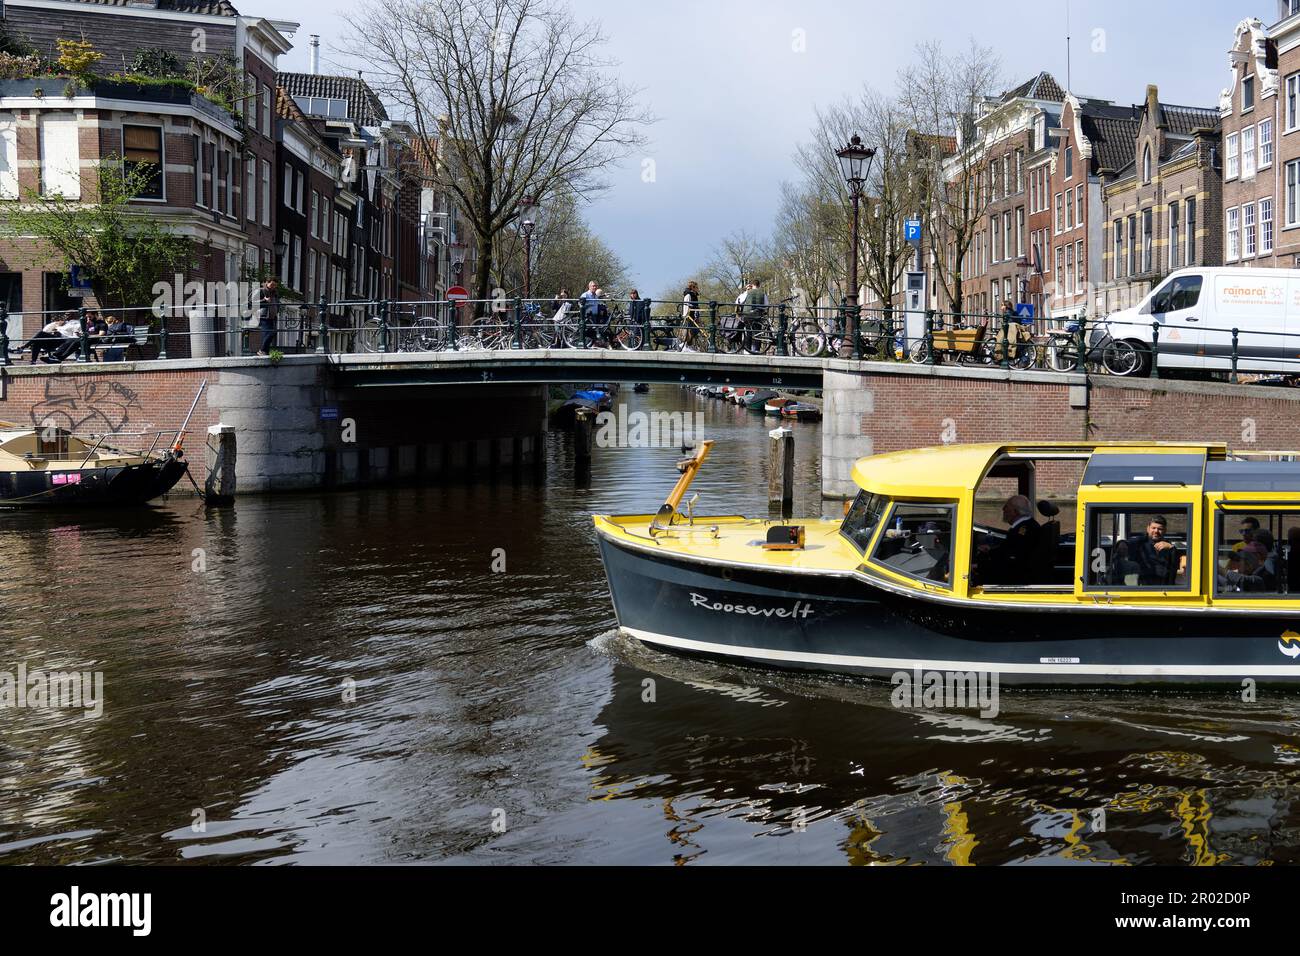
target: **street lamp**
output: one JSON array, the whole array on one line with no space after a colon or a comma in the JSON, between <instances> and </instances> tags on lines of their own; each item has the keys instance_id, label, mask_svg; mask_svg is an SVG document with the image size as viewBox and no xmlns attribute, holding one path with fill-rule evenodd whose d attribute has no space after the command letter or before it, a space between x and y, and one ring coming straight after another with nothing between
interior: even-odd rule
<instances>
[{"instance_id":1,"label":"street lamp","mask_svg":"<svg viewBox=\"0 0 1300 956\"><path fill-rule=\"evenodd\" d=\"M524 238L525 246L524 281L523 292L525 301L531 297L531 238L536 224L537 204L533 197L527 196L520 201L520 230Z\"/></svg>"},{"instance_id":2,"label":"street lamp","mask_svg":"<svg viewBox=\"0 0 1300 956\"><path fill-rule=\"evenodd\" d=\"M283 264L288 252L289 246L286 241L281 240L273 243L273 250L275 255L276 271L277 275L283 271Z\"/></svg>"},{"instance_id":3,"label":"street lamp","mask_svg":"<svg viewBox=\"0 0 1300 956\"><path fill-rule=\"evenodd\" d=\"M854 359L862 358L859 331L858 295L859 285L858 276L859 210L860 200L876 153L876 149L863 146L860 136L854 134L846 146L836 152L844 178L849 188L852 204L851 239L849 254L849 292L847 298L849 307L851 355Z\"/></svg>"}]
</instances>

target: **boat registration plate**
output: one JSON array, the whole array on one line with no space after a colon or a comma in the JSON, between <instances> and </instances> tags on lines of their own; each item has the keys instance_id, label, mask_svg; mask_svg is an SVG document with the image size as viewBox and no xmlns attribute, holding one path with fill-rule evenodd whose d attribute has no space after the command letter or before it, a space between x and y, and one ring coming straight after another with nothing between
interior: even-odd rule
<instances>
[{"instance_id":1,"label":"boat registration plate","mask_svg":"<svg viewBox=\"0 0 1300 956\"><path fill-rule=\"evenodd\" d=\"M1079 664L1081 658L1073 657L1040 657L1040 664Z\"/></svg>"}]
</instances>

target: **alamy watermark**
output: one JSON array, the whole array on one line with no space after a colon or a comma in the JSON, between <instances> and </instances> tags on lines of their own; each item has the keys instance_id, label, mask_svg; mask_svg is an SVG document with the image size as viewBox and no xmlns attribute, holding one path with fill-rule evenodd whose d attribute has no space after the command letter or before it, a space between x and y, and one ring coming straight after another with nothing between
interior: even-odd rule
<instances>
[{"instance_id":1,"label":"alamy watermark","mask_svg":"<svg viewBox=\"0 0 1300 956\"><path fill-rule=\"evenodd\" d=\"M38 669L29 671L25 663L19 663L15 671L0 671L0 711L14 709L82 709L87 719L96 719L102 716L104 701L104 676L102 671L45 671Z\"/></svg>"},{"instance_id":2,"label":"alamy watermark","mask_svg":"<svg viewBox=\"0 0 1300 956\"><path fill-rule=\"evenodd\" d=\"M620 404L616 411L603 411L597 417L596 446L604 448L685 448L704 437L704 414L700 412L629 411L625 404Z\"/></svg>"},{"instance_id":3,"label":"alamy watermark","mask_svg":"<svg viewBox=\"0 0 1300 956\"><path fill-rule=\"evenodd\" d=\"M916 668L911 671L897 671L890 679L895 688L891 693L891 702L895 708L938 709L977 709L982 718L993 718L999 714L999 680L997 672L975 671L926 671Z\"/></svg>"}]
</instances>

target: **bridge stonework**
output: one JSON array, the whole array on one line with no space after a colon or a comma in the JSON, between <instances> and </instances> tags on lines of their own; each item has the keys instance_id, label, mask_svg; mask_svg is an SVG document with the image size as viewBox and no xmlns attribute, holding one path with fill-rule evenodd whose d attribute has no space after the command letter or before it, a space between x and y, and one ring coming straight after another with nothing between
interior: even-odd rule
<instances>
[{"instance_id":1,"label":"bridge stonework","mask_svg":"<svg viewBox=\"0 0 1300 956\"><path fill-rule=\"evenodd\" d=\"M544 452L546 397L541 385L501 384L360 390L338 383L325 356L288 356L276 366L263 359L231 358L130 363L11 367L0 369L0 420L23 426L57 425L82 436L178 430L202 383L208 383L187 429L186 448L194 477L202 485L208 426L221 424L235 428L237 446L237 494L343 487L397 480L433 480L485 470L536 464ZM135 442L123 437L121 444L134 448Z\"/></svg>"},{"instance_id":2,"label":"bridge stonework","mask_svg":"<svg viewBox=\"0 0 1300 956\"><path fill-rule=\"evenodd\" d=\"M823 435L823 493L830 498L848 497L856 493L848 471L857 456L956 442L1171 440L1221 441L1240 451L1300 450L1300 390L1161 379L1132 380L1097 376L1013 372L991 369L905 366L897 364L830 361L825 374L825 421Z\"/></svg>"}]
</instances>

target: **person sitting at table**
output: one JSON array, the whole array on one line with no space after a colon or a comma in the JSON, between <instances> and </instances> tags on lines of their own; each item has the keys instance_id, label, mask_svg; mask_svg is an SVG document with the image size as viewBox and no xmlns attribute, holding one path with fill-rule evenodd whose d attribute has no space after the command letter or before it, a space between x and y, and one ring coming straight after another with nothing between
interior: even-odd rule
<instances>
[{"instance_id":1,"label":"person sitting at table","mask_svg":"<svg viewBox=\"0 0 1300 956\"><path fill-rule=\"evenodd\" d=\"M11 349L14 354L20 354L27 349L31 349L31 364L35 364L39 360L42 350L51 351L62 343L63 337L60 333L60 328L66 319L53 319L47 323L30 339L25 343Z\"/></svg>"}]
</instances>

